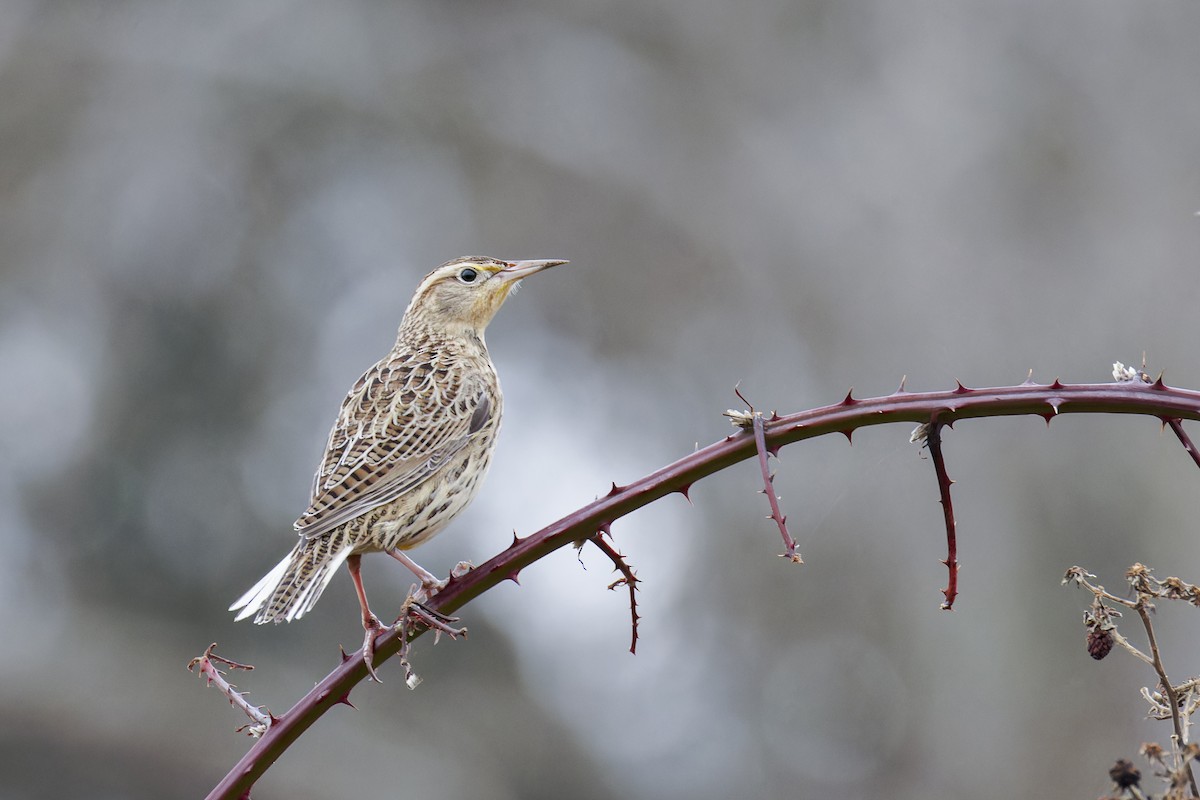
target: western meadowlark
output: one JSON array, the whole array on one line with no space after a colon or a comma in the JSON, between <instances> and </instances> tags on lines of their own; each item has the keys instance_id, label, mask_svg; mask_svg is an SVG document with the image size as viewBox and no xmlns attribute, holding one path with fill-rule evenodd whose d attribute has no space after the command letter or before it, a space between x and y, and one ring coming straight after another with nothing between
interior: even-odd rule
<instances>
[{"instance_id":1,"label":"western meadowlark","mask_svg":"<svg viewBox=\"0 0 1200 800\"><path fill-rule=\"evenodd\" d=\"M484 340L484 329L522 278L566 262L561 260L505 261L478 256L454 259L430 272L418 287L404 315L393 350L358 379L343 402L314 479L310 506L293 525L301 538L289 555L230 607L240 620L253 615L256 623L291 621L309 612L344 561L348 567L361 606L366 660L371 672L375 636L386 628L369 609L360 574L360 560L363 553L385 552L405 564L420 580L426 595L445 585L402 553L433 537L472 501L489 466L502 415L502 392Z\"/></svg>"}]
</instances>

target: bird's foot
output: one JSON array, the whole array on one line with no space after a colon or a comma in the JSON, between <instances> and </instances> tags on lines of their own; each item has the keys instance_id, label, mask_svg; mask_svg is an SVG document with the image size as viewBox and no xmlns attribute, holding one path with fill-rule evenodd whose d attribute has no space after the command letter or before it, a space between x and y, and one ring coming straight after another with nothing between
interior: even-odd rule
<instances>
[{"instance_id":1,"label":"bird's foot","mask_svg":"<svg viewBox=\"0 0 1200 800\"><path fill-rule=\"evenodd\" d=\"M373 663L374 657L374 645L376 637L392 628L385 625L373 614L368 617L364 617L363 624L365 633L362 651L365 665L370 677L378 683L382 683L375 671Z\"/></svg>"},{"instance_id":2,"label":"bird's foot","mask_svg":"<svg viewBox=\"0 0 1200 800\"><path fill-rule=\"evenodd\" d=\"M451 617L429 608L417 601L412 593L406 599L399 616L393 625L399 628L400 648L398 654L401 666L404 670L406 686L414 690L422 680L414 671L408 657L411 636L414 625L420 625L434 632L435 645L441 634L445 633L455 640L460 635L465 637L467 629L452 626L459 618Z\"/></svg>"},{"instance_id":3,"label":"bird's foot","mask_svg":"<svg viewBox=\"0 0 1200 800\"><path fill-rule=\"evenodd\" d=\"M423 605L415 595L410 595L405 602L401 615L395 622L406 627L414 623L419 624L434 632L436 643L443 632L452 639L457 639L460 635L465 637L468 630L464 627L456 627L452 624L458 622L461 618L449 616Z\"/></svg>"}]
</instances>

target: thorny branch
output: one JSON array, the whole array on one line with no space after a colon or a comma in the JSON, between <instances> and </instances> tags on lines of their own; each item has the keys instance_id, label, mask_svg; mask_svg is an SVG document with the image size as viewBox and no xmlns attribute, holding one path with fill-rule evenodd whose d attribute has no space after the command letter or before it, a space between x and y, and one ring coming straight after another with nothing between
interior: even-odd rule
<instances>
[{"instance_id":1,"label":"thorny branch","mask_svg":"<svg viewBox=\"0 0 1200 800\"><path fill-rule=\"evenodd\" d=\"M274 719L269 710L251 705L245 698L245 693L235 691L237 687L228 681L217 665L222 665L230 669L253 670L254 666L239 663L215 654L216 642L208 646L202 655L191 660L187 666L189 671L198 670L205 679L207 685L214 686L228 698L231 705L242 710L252 721L237 730L253 737L261 736L266 730Z\"/></svg>"},{"instance_id":2,"label":"thorny branch","mask_svg":"<svg viewBox=\"0 0 1200 800\"><path fill-rule=\"evenodd\" d=\"M785 551L781 556L793 563L804 564L802 557L797 551L797 542L790 534L786 525L787 518L782 514L779 504L779 499L774 490L774 477L769 468L768 455L777 455L777 448L770 450L766 443L765 424L762 412L756 411L753 406L742 394L736 386L734 392L748 407L748 411L727 410L724 415L730 418L734 427L753 430L758 460L765 488L760 491L768 497L771 513L767 518L776 522L784 544ZM770 421L774 422L779 419L778 414L774 412Z\"/></svg>"},{"instance_id":3,"label":"thorny branch","mask_svg":"<svg viewBox=\"0 0 1200 800\"><path fill-rule=\"evenodd\" d=\"M1145 384L1152 384L1146 369L1145 358L1144 355L1141 369L1126 366L1120 362L1115 362L1113 366L1113 377L1116 382L1130 382L1135 381ZM1182 420L1177 417L1162 417L1163 424L1170 427L1186 451L1196 464L1200 467L1200 453L1182 426ZM1159 381L1163 380L1160 375Z\"/></svg>"},{"instance_id":4,"label":"thorny branch","mask_svg":"<svg viewBox=\"0 0 1200 800\"><path fill-rule=\"evenodd\" d=\"M957 590L959 563L957 557L956 523L950 488L954 482L948 475L941 447L941 430L943 423L939 421L937 410L931 416L931 421L916 428L910 437L910 442L914 442L924 440L929 449L935 469L939 491L939 501L942 506L947 545L947 558L941 562L948 568L948 578L947 587L942 590L944 601L941 607L945 610L951 610L957 595Z\"/></svg>"},{"instance_id":5,"label":"thorny branch","mask_svg":"<svg viewBox=\"0 0 1200 800\"><path fill-rule=\"evenodd\" d=\"M1200 466L1200 454L1190 438L1183 428L1181 419L1175 418L1168 418L1165 421L1175 434L1183 446L1185 450L1197 465Z\"/></svg>"},{"instance_id":6,"label":"thorny branch","mask_svg":"<svg viewBox=\"0 0 1200 800\"><path fill-rule=\"evenodd\" d=\"M1028 380L1021 385L981 389L958 388L939 392L897 392L892 395L858 400L849 395L839 403L776 418L763 430L766 447L776 449L798 441L882 424L928 422L936 411L942 424L977 418L1036 414L1049 420L1060 414L1101 413L1145 415L1161 419L1200 420L1200 392L1165 386L1161 378L1152 384L1136 381L1100 384L1035 384ZM524 539L515 538L511 546L466 574L452 576L447 585L425 604L430 611L448 615L506 579L516 579L520 571L553 551L581 539L587 539L617 519L675 492L686 495L696 481L758 454L754 433L742 431L694 452L626 486L614 486L611 492ZM249 789L295 740L336 704L348 703L349 692L368 675L360 652L347 658L287 712L272 721L268 729L209 795L210 800L230 800L248 795ZM376 639L375 664L380 665L400 650L402 636L409 641L424 633L420 628L407 635L395 629Z\"/></svg>"},{"instance_id":7,"label":"thorny branch","mask_svg":"<svg viewBox=\"0 0 1200 800\"><path fill-rule=\"evenodd\" d=\"M607 588L612 591L621 586L626 586L629 592L631 619L631 642L629 650L630 654L636 654L636 648L639 636L638 624L640 617L637 611L637 604L636 593L639 580L623 555L611 544L604 539L607 530L602 530L588 539L613 562L614 570L620 572L622 577L610 584Z\"/></svg>"}]
</instances>

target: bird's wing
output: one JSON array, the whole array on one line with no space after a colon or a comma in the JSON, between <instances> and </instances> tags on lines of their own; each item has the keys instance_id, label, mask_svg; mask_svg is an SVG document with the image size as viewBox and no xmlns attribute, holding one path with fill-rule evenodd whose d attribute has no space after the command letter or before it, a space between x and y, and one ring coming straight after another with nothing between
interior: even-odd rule
<instances>
[{"instance_id":1,"label":"bird's wing","mask_svg":"<svg viewBox=\"0 0 1200 800\"><path fill-rule=\"evenodd\" d=\"M399 364L385 360L364 374L347 395L330 436L322 463L315 476L311 502L307 511L295 522L295 529L306 538L317 538L343 523L398 498L435 474L482 429L494 412L483 380L455 380L444 371L427 365Z\"/></svg>"}]
</instances>

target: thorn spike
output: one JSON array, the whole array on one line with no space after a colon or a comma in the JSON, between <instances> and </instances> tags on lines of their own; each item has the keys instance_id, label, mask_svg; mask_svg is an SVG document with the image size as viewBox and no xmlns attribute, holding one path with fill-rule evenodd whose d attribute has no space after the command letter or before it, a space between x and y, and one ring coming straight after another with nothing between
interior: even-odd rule
<instances>
[{"instance_id":1,"label":"thorn spike","mask_svg":"<svg viewBox=\"0 0 1200 800\"><path fill-rule=\"evenodd\" d=\"M509 580L518 585L520 585L519 574L520 570L518 569L509 573L506 577Z\"/></svg>"},{"instance_id":2,"label":"thorn spike","mask_svg":"<svg viewBox=\"0 0 1200 800\"><path fill-rule=\"evenodd\" d=\"M690 491L692 484L687 484L680 487L677 491L684 496L685 499L691 504Z\"/></svg>"},{"instance_id":3,"label":"thorn spike","mask_svg":"<svg viewBox=\"0 0 1200 800\"><path fill-rule=\"evenodd\" d=\"M901 394L906 393L906 385L907 375L903 375L898 388L893 394Z\"/></svg>"},{"instance_id":4,"label":"thorn spike","mask_svg":"<svg viewBox=\"0 0 1200 800\"><path fill-rule=\"evenodd\" d=\"M856 405L859 401L852 397L853 387L851 387L848 391L845 397L840 405L847 406L851 406Z\"/></svg>"},{"instance_id":5,"label":"thorn spike","mask_svg":"<svg viewBox=\"0 0 1200 800\"><path fill-rule=\"evenodd\" d=\"M1052 390L1059 390L1065 387L1057 377L1053 382L1049 388Z\"/></svg>"},{"instance_id":6,"label":"thorn spike","mask_svg":"<svg viewBox=\"0 0 1200 800\"><path fill-rule=\"evenodd\" d=\"M1035 384L1032 378L1033 373L1033 369L1031 367L1028 371L1027 377L1021 385L1024 386L1031 386L1035 385Z\"/></svg>"},{"instance_id":7,"label":"thorn spike","mask_svg":"<svg viewBox=\"0 0 1200 800\"><path fill-rule=\"evenodd\" d=\"M956 379L956 387L954 390L954 394L968 394L972 391L963 385L960 381Z\"/></svg>"},{"instance_id":8,"label":"thorn spike","mask_svg":"<svg viewBox=\"0 0 1200 800\"><path fill-rule=\"evenodd\" d=\"M845 436L848 441L852 446L853 442L852 438L854 431L853 429L845 429L845 430L838 431Z\"/></svg>"}]
</instances>

